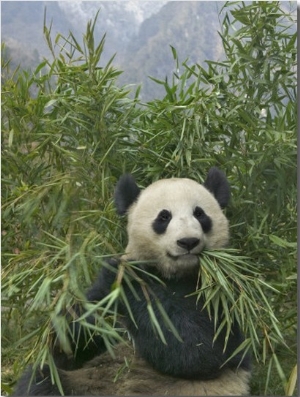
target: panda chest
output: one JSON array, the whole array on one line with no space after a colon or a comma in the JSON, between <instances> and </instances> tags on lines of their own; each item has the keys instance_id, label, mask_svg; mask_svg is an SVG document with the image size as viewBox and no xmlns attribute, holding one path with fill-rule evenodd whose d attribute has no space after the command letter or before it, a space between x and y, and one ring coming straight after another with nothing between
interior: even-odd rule
<instances>
[{"instance_id":1,"label":"panda chest","mask_svg":"<svg viewBox=\"0 0 300 397\"><path fill-rule=\"evenodd\" d=\"M171 282L167 287L169 291L169 299L178 307L182 310L186 310L194 312L202 308L202 304L199 305L197 301L196 284L194 280L190 281L191 280L185 280L182 282Z\"/></svg>"}]
</instances>

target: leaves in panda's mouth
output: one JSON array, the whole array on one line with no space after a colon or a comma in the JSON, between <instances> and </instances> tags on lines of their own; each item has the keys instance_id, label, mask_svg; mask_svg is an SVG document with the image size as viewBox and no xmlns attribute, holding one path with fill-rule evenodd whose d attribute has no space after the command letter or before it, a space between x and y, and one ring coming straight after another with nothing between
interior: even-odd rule
<instances>
[{"instance_id":1,"label":"leaves in panda's mouth","mask_svg":"<svg viewBox=\"0 0 300 397\"><path fill-rule=\"evenodd\" d=\"M197 295L197 301L201 300L214 322L216 332L215 337L216 340L222 330L226 331L225 343L224 350L227 344L233 322L236 321L239 325L246 337L242 345L231 355L233 356L238 353L241 349L245 349L245 354L251 348L257 360L260 356L259 349L261 346L261 340L263 340L263 349L269 349L274 350L274 346L277 342L284 343L283 338L278 326L278 321L270 305L266 294L270 291L275 292L279 292L264 281L261 274L250 263L250 259L244 256L240 256L238 250L234 249L223 249L222 251L214 250L211 251L205 250L201 253L197 289L192 295ZM222 309L223 316L219 318L220 309Z\"/></svg>"}]
</instances>

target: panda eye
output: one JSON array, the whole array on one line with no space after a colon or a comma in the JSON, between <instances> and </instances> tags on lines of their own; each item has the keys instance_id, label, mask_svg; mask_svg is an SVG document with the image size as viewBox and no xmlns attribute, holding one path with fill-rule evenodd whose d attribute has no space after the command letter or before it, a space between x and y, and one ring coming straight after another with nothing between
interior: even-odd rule
<instances>
[{"instance_id":1,"label":"panda eye","mask_svg":"<svg viewBox=\"0 0 300 397\"><path fill-rule=\"evenodd\" d=\"M171 218L172 217L171 214L168 210L162 210L158 215L157 219L158 219L163 222L168 222Z\"/></svg>"},{"instance_id":2,"label":"panda eye","mask_svg":"<svg viewBox=\"0 0 300 397\"><path fill-rule=\"evenodd\" d=\"M155 233L159 235L165 233L168 227L169 223L172 218L172 215L170 211L163 209L165 210L160 211L153 223L152 222L152 227Z\"/></svg>"},{"instance_id":3,"label":"panda eye","mask_svg":"<svg viewBox=\"0 0 300 397\"><path fill-rule=\"evenodd\" d=\"M195 218L197 218L199 221L205 214L206 213L202 210L203 209L197 206L195 209L193 214Z\"/></svg>"},{"instance_id":4,"label":"panda eye","mask_svg":"<svg viewBox=\"0 0 300 397\"><path fill-rule=\"evenodd\" d=\"M213 223L211 218L205 213L203 209L197 206L194 210L194 212L193 214L200 224L202 228L204 233L208 233L212 229Z\"/></svg>"}]
</instances>

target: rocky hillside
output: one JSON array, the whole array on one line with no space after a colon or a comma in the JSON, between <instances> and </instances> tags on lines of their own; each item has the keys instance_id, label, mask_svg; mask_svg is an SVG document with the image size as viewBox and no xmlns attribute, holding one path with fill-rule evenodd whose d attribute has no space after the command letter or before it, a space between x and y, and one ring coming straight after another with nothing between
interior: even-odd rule
<instances>
[{"instance_id":1,"label":"rocky hillside","mask_svg":"<svg viewBox=\"0 0 300 397\"><path fill-rule=\"evenodd\" d=\"M138 35L131 40L121 61L121 66L123 66L124 73L120 80L123 82L142 83L142 95L143 99L147 100L157 96L159 91L162 93L159 86L147 77L150 76L164 80L165 76L170 76L176 67L173 60L172 52L170 46L173 46L176 50L180 61L184 61L188 58L190 63L202 63L206 60L218 60L222 55L221 41L217 31L221 30L218 15L222 2L180 1L172 1L164 5L158 13L143 21L139 29Z\"/></svg>"}]
</instances>

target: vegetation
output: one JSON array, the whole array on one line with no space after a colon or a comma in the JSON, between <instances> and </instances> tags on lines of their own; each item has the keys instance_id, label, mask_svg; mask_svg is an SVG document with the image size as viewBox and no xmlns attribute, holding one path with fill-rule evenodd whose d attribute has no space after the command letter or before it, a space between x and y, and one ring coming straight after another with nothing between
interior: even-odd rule
<instances>
[{"instance_id":1,"label":"vegetation","mask_svg":"<svg viewBox=\"0 0 300 397\"><path fill-rule=\"evenodd\" d=\"M139 89L130 100L129 89L117 85L120 72L114 68L112 59L103 67L98 67L106 38L97 43L93 34L97 18L88 24L82 43L71 33L68 37L57 35L53 43L50 28L43 28L53 59L43 61L32 73L11 69L7 57L2 57L2 319L3 393L9 394L16 380L28 362L34 362L36 367L45 361L49 361L55 377L55 367L51 360L52 324L59 333L59 337L67 351L64 323L59 323L58 313L75 302L84 301L84 293L107 256L120 254L126 245L125 222L117 218L111 200L115 183L124 171L133 173L142 187L157 179L174 176L189 177L202 182L209 168L215 164L223 169L230 181L233 196L227 215L231 222L231 245L242 253L246 265L255 270L264 285L269 284L262 295L269 306L260 316L266 327L257 328L258 344L252 384L252 395L296 395L296 106L296 35L291 28L295 23L291 14L281 10L279 2L226 3L220 34L226 56L222 62L208 61L206 67L186 61L180 64L175 47L170 47L176 71L170 79L153 79L165 91L164 97L143 104L139 99ZM114 314L112 305L100 310L98 328L107 335L107 345L117 335L110 321L104 321L106 315ZM207 258L205 266L211 281L218 285ZM248 337L255 340L254 327L248 326ZM115 296L122 293L121 284L116 286ZM249 296L259 296L253 286ZM271 321L274 312L279 322Z\"/></svg>"}]
</instances>

